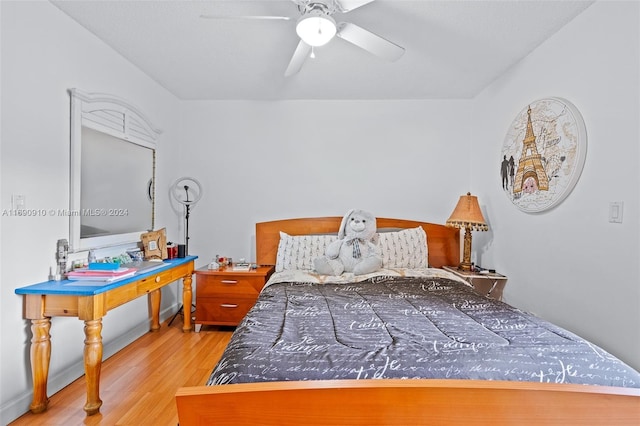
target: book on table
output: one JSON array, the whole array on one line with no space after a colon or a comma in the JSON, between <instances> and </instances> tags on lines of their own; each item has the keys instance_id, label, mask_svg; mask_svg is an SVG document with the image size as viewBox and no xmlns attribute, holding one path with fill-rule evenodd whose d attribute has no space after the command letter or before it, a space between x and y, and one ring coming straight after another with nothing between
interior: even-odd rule
<instances>
[{"instance_id":1,"label":"book on table","mask_svg":"<svg viewBox=\"0 0 640 426\"><path fill-rule=\"evenodd\" d=\"M121 267L121 268L110 270L100 270L85 268L79 268L67 273L67 278L72 280L103 281L108 282L133 276L137 271L138 269Z\"/></svg>"}]
</instances>

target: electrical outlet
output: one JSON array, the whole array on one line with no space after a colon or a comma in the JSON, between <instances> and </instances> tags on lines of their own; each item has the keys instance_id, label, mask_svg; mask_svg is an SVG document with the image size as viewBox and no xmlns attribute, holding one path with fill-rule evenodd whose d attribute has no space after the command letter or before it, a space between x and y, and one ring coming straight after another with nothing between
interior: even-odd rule
<instances>
[{"instance_id":1,"label":"electrical outlet","mask_svg":"<svg viewBox=\"0 0 640 426\"><path fill-rule=\"evenodd\" d=\"M25 209L26 202L25 201L25 196L21 194L13 194L11 197L11 202L12 210L21 210Z\"/></svg>"}]
</instances>

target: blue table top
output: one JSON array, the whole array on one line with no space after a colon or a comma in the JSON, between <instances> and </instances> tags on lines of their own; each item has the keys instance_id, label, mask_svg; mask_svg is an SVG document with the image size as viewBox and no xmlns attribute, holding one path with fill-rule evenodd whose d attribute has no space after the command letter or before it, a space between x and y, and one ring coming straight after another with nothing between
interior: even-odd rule
<instances>
[{"instance_id":1,"label":"blue table top","mask_svg":"<svg viewBox=\"0 0 640 426\"><path fill-rule=\"evenodd\" d=\"M119 287L157 273L180 265L185 264L198 258L198 256L187 256L184 258L171 259L163 261L163 266L146 272L136 273L134 276L115 281L110 282L65 280L57 281L47 281L15 289L15 293L20 295L35 294L69 295L78 296L89 296L99 294Z\"/></svg>"}]
</instances>

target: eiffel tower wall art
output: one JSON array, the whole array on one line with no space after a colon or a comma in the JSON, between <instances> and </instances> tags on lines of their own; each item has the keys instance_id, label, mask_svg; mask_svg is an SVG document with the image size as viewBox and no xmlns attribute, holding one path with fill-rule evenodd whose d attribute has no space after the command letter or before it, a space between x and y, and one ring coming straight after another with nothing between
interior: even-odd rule
<instances>
[{"instance_id":1,"label":"eiffel tower wall art","mask_svg":"<svg viewBox=\"0 0 640 426\"><path fill-rule=\"evenodd\" d=\"M503 191L516 207L527 213L541 212L553 208L566 198L577 183L583 168L586 156L587 145L586 128L581 115L574 105L565 99L553 97L542 99L529 103L516 117L509 128L505 137L501 155L500 174Z\"/></svg>"}]
</instances>

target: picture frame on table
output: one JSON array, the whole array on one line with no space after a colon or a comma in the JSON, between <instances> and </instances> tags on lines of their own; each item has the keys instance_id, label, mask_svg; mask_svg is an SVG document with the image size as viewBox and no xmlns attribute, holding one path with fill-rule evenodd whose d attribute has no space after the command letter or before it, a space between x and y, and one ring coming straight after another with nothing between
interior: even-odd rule
<instances>
[{"instance_id":1,"label":"picture frame on table","mask_svg":"<svg viewBox=\"0 0 640 426\"><path fill-rule=\"evenodd\" d=\"M144 253L144 260L151 260L158 259L163 260L168 258L166 228L155 231L151 231L141 234L141 241L143 245Z\"/></svg>"}]
</instances>

